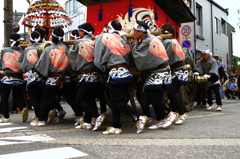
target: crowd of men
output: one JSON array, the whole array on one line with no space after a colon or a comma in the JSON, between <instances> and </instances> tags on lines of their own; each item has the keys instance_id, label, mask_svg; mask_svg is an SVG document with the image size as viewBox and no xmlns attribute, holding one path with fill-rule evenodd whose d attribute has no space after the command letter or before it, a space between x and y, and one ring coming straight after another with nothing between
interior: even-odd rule
<instances>
[{"instance_id":1,"label":"crowd of men","mask_svg":"<svg viewBox=\"0 0 240 159\"><path fill-rule=\"evenodd\" d=\"M217 70L219 78L218 81L216 78L215 83L211 83L211 87L207 87L207 83L201 83L197 85L196 94L196 103L195 107L199 107L206 108L209 110L215 109L211 101L214 97L216 100L217 106L217 110L223 110L221 109L223 108L218 106L221 105L221 99L240 99L239 86L239 79L238 81L240 65L236 70L232 69L228 72L224 70L225 64L220 62L219 61L220 56L214 55L208 50L203 50L203 52L207 52L209 53L208 58L211 59L215 59L217 63ZM196 61L197 65L199 66L199 61Z\"/></svg>"},{"instance_id":2,"label":"crowd of men","mask_svg":"<svg viewBox=\"0 0 240 159\"><path fill-rule=\"evenodd\" d=\"M239 67L235 70L230 70L229 73L225 72L225 79L223 84L223 88L225 97L222 98L231 99L240 99L239 84L240 86L239 81L240 83L239 78L240 69L239 71L240 66L237 66Z\"/></svg>"},{"instance_id":3,"label":"crowd of men","mask_svg":"<svg viewBox=\"0 0 240 159\"><path fill-rule=\"evenodd\" d=\"M17 34L10 35L11 47L4 48L1 53L1 73L3 76L0 82L1 88L1 108L3 116L0 122L10 122L9 105L9 98L11 91L14 102L19 109L22 115L22 121L26 122L28 118L28 110L26 107L26 98L29 98L33 107L36 116L30 124L32 126L44 126L49 122L53 122L57 123L63 118L66 113L61 106L58 97L62 96L71 107L74 112L76 117L74 125L76 129L98 130L102 125L106 117L106 102L104 96L105 93L109 101L108 105L111 109L112 123L103 134L118 134L122 133L120 118L122 112L131 118L136 122L136 133L142 133L146 123L152 119L149 108L150 104L154 108L156 124L151 125L148 129L158 129L167 128L174 123L177 124L182 124L188 116L185 112L177 95L180 86L188 83L188 71L184 62L185 58L185 54L178 42L174 37L175 31L173 26L168 23L164 24L161 28L161 34L172 34L173 38L169 39L162 39L151 34L148 25L142 21L136 21L133 27L133 39L127 39L121 31L123 26L116 19L108 23L105 33L100 34L96 39L93 39L95 29L89 22L78 26L78 31L74 31L71 37L77 41L70 47L63 43L64 31L60 28L55 28L52 32L49 46L44 48L41 52L37 51L42 41L41 33L36 30L30 34L30 39L31 45L23 50L19 46L20 36ZM196 66L194 70L195 75L201 75L205 78L209 79L207 83L207 87L209 91L219 89L215 85L219 78L217 63L210 55L209 50L203 50L203 58ZM142 113L133 108L128 104L130 97L129 86L133 84L136 91L136 96L142 106ZM217 110L222 111L222 106L221 99L216 92L217 104ZM138 76L134 76L129 68L134 68L142 73ZM97 97L100 101L101 112L99 112L96 102ZM210 95L208 99L209 108L213 105ZM171 103L165 103L164 93L168 98Z\"/></svg>"}]
</instances>

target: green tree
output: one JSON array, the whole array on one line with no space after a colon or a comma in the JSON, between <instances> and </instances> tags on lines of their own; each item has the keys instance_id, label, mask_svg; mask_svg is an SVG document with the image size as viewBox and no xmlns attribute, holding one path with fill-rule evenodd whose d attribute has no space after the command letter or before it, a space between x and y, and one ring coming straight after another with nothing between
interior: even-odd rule
<instances>
[{"instance_id":1,"label":"green tree","mask_svg":"<svg viewBox=\"0 0 240 159\"><path fill-rule=\"evenodd\" d=\"M235 70L238 66L238 62L240 62L239 57L235 56L233 56L233 63Z\"/></svg>"}]
</instances>

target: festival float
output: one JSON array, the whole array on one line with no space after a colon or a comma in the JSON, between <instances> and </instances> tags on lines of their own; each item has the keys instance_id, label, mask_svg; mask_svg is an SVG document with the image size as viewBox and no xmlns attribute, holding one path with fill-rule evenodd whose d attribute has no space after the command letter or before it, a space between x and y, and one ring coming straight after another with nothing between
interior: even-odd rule
<instances>
[{"instance_id":1,"label":"festival float","mask_svg":"<svg viewBox=\"0 0 240 159\"><path fill-rule=\"evenodd\" d=\"M59 27L61 28L65 28L71 25L72 24L72 20L68 17L66 12L60 4L55 0L37 0L32 4L31 4L21 24L29 28L33 28L37 25L39 25L45 32L45 36L50 36L51 34L52 29Z\"/></svg>"}]
</instances>

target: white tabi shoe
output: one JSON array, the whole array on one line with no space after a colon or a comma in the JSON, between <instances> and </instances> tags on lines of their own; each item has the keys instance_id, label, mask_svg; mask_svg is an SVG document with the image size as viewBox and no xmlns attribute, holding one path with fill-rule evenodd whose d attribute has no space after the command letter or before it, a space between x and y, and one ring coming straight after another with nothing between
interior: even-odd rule
<instances>
[{"instance_id":1,"label":"white tabi shoe","mask_svg":"<svg viewBox=\"0 0 240 159\"><path fill-rule=\"evenodd\" d=\"M213 110L215 108L211 105L206 108L208 110Z\"/></svg>"},{"instance_id":2,"label":"white tabi shoe","mask_svg":"<svg viewBox=\"0 0 240 159\"><path fill-rule=\"evenodd\" d=\"M179 116L176 122L175 123L176 125L180 125L181 124L185 121L188 116L186 113L184 114Z\"/></svg>"},{"instance_id":3,"label":"white tabi shoe","mask_svg":"<svg viewBox=\"0 0 240 159\"><path fill-rule=\"evenodd\" d=\"M88 123L87 123L83 122L85 123L79 125L74 128L79 129L84 129L88 130L92 129L92 125Z\"/></svg>"},{"instance_id":4,"label":"white tabi shoe","mask_svg":"<svg viewBox=\"0 0 240 159\"><path fill-rule=\"evenodd\" d=\"M0 123L6 123L11 122L9 118L1 118L0 121Z\"/></svg>"},{"instance_id":5,"label":"white tabi shoe","mask_svg":"<svg viewBox=\"0 0 240 159\"><path fill-rule=\"evenodd\" d=\"M91 123L91 125L96 125L96 118L92 118Z\"/></svg>"},{"instance_id":6,"label":"white tabi shoe","mask_svg":"<svg viewBox=\"0 0 240 159\"><path fill-rule=\"evenodd\" d=\"M98 130L101 126L106 117L105 115L100 115L100 116L96 118L96 122L94 128L93 129L94 131Z\"/></svg>"},{"instance_id":7,"label":"white tabi shoe","mask_svg":"<svg viewBox=\"0 0 240 159\"><path fill-rule=\"evenodd\" d=\"M27 108L23 108L22 112L21 110L22 118L22 122L26 122L28 118L28 109Z\"/></svg>"},{"instance_id":8,"label":"white tabi shoe","mask_svg":"<svg viewBox=\"0 0 240 159\"><path fill-rule=\"evenodd\" d=\"M34 118L32 121L33 122L30 122L31 127L32 126L36 126L39 120L39 118L35 117Z\"/></svg>"},{"instance_id":9,"label":"white tabi shoe","mask_svg":"<svg viewBox=\"0 0 240 159\"><path fill-rule=\"evenodd\" d=\"M84 117L82 116L78 117L77 117L75 121L76 121L74 125L74 126L81 125L83 122L84 124Z\"/></svg>"},{"instance_id":10,"label":"white tabi shoe","mask_svg":"<svg viewBox=\"0 0 240 159\"><path fill-rule=\"evenodd\" d=\"M147 116L140 116L138 121L137 122L135 126L137 127L137 129L136 133L138 134L142 132L144 128L147 121Z\"/></svg>"},{"instance_id":11,"label":"white tabi shoe","mask_svg":"<svg viewBox=\"0 0 240 159\"><path fill-rule=\"evenodd\" d=\"M179 115L180 114L171 111L168 115L168 116L165 120L164 125L163 123L162 128L167 128L171 125L178 119Z\"/></svg>"},{"instance_id":12,"label":"white tabi shoe","mask_svg":"<svg viewBox=\"0 0 240 159\"><path fill-rule=\"evenodd\" d=\"M147 128L153 130L157 129L161 129L163 125L165 122L165 120L161 120L156 123L158 124L154 124Z\"/></svg>"},{"instance_id":13,"label":"white tabi shoe","mask_svg":"<svg viewBox=\"0 0 240 159\"><path fill-rule=\"evenodd\" d=\"M59 117L55 117L53 121L51 122L54 123L60 123L60 118Z\"/></svg>"},{"instance_id":14,"label":"white tabi shoe","mask_svg":"<svg viewBox=\"0 0 240 159\"><path fill-rule=\"evenodd\" d=\"M122 129L118 128L110 127L108 127L106 131L103 132L104 135L113 134L121 134L122 133Z\"/></svg>"},{"instance_id":15,"label":"white tabi shoe","mask_svg":"<svg viewBox=\"0 0 240 159\"><path fill-rule=\"evenodd\" d=\"M55 118L57 114L56 109L52 109L54 110L50 110L48 114L48 118L47 123L48 123L52 122Z\"/></svg>"},{"instance_id":16,"label":"white tabi shoe","mask_svg":"<svg viewBox=\"0 0 240 159\"><path fill-rule=\"evenodd\" d=\"M46 122L44 121L38 121L36 125L35 126L37 127L46 126Z\"/></svg>"},{"instance_id":17,"label":"white tabi shoe","mask_svg":"<svg viewBox=\"0 0 240 159\"><path fill-rule=\"evenodd\" d=\"M218 105L216 110L218 111L222 111L222 106L220 105Z\"/></svg>"}]
</instances>

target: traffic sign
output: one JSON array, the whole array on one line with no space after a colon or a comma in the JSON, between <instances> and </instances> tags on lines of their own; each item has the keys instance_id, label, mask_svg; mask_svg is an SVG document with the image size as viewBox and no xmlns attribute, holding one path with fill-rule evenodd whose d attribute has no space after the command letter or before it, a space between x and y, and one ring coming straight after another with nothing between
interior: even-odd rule
<instances>
[{"instance_id":1,"label":"traffic sign","mask_svg":"<svg viewBox=\"0 0 240 159\"><path fill-rule=\"evenodd\" d=\"M190 38L190 36L183 36L183 40L191 39Z\"/></svg>"},{"instance_id":2,"label":"traffic sign","mask_svg":"<svg viewBox=\"0 0 240 159\"><path fill-rule=\"evenodd\" d=\"M186 40L182 41L182 46L183 48L187 48L190 49L192 44L191 45L191 41L189 40Z\"/></svg>"},{"instance_id":3,"label":"traffic sign","mask_svg":"<svg viewBox=\"0 0 240 159\"><path fill-rule=\"evenodd\" d=\"M182 27L181 32L181 33L183 36L187 36L191 34L191 27L188 25L186 25Z\"/></svg>"}]
</instances>

